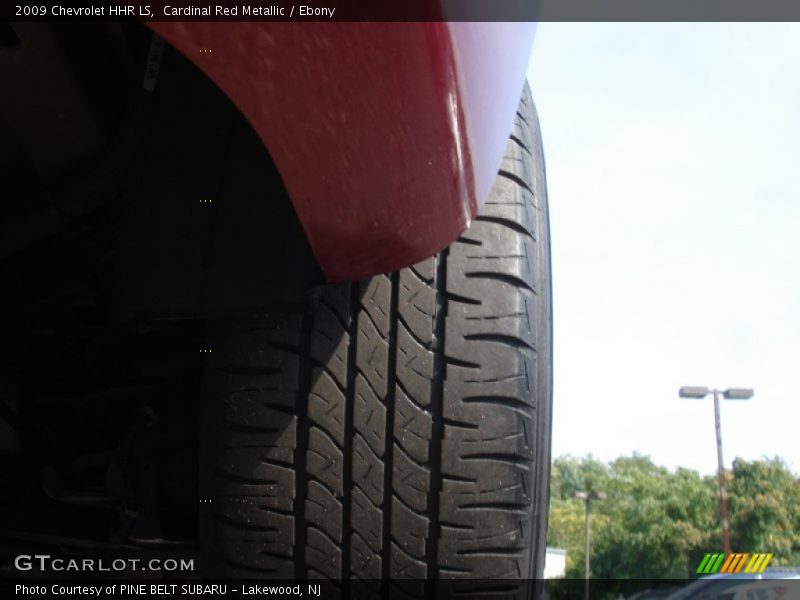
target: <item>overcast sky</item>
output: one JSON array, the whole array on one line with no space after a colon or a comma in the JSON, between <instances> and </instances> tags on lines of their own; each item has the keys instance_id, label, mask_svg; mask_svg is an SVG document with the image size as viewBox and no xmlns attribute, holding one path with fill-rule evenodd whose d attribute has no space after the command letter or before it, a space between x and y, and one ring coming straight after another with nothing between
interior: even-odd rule
<instances>
[{"instance_id":1,"label":"overcast sky","mask_svg":"<svg viewBox=\"0 0 800 600\"><path fill-rule=\"evenodd\" d=\"M723 447L727 467L736 456L751 459L778 455L800 472L800 78L800 26L791 24L543 24L539 26L528 74L543 130L551 211L555 312L554 455L591 453L605 461L637 451L668 467L685 466L708 474L717 469L712 402L678 399L680 385L755 388L755 398L748 402L722 402Z\"/></svg>"}]
</instances>

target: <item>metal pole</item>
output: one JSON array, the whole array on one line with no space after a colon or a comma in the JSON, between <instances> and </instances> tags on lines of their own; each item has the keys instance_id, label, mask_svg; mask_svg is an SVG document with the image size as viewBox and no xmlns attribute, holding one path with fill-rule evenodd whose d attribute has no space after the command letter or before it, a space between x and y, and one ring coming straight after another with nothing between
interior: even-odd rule
<instances>
[{"instance_id":1,"label":"metal pole","mask_svg":"<svg viewBox=\"0 0 800 600\"><path fill-rule=\"evenodd\" d=\"M585 600L589 600L590 596L589 592L590 590L589 582L590 578L590 540L591 536L590 523L590 506L591 500L590 495L587 495L585 502L585 585L584 596Z\"/></svg>"},{"instance_id":2,"label":"metal pole","mask_svg":"<svg viewBox=\"0 0 800 600\"><path fill-rule=\"evenodd\" d=\"M725 485L725 476L724 472L721 435L719 395L719 390L713 389L715 417L716 439L718 459L718 473L721 513L722 538L723 544L723 552L727 554L730 553L729 525L727 507L727 495Z\"/></svg>"}]
</instances>

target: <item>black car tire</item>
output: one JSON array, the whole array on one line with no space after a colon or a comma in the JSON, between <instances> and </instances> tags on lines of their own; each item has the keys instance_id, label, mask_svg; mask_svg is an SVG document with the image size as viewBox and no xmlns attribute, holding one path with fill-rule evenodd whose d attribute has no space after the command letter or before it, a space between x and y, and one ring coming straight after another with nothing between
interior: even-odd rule
<instances>
[{"instance_id":1,"label":"black car tire","mask_svg":"<svg viewBox=\"0 0 800 600\"><path fill-rule=\"evenodd\" d=\"M314 287L305 306L281 306L261 317L212 324L206 357L204 427L201 455L201 527L207 572L230 577L395 580L401 588L416 580L444 578L541 578L544 560L549 489L552 367L550 261L547 198L539 126L529 89L526 85L496 183L479 216L457 241L437 256L401 271L356 282Z\"/></svg>"}]
</instances>

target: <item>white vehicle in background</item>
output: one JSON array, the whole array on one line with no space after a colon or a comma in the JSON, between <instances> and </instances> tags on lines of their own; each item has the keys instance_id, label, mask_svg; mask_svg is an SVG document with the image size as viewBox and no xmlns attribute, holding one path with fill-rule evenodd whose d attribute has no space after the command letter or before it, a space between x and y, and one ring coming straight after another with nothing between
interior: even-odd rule
<instances>
[{"instance_id":1,"label":"white vehicle in background","mask_svg":"<svg viewBox=\"0 0 800 600\"><path fill-rule=\"evenodd\" d=\"M796 580L800 578L797 574L790 577L782 579L766 579L754 582L739 584L717 596L715 600L789 600L800 599L800 581L792 582L787 582L786 579Z\"/></svg>"},{"instance_id":2,"label":"white vehicle in background","mask_svg":"<svg viewBox=\"0 0 800 600\"><path fill-rule=\"evenodd\" d=\"M777 585L780 581L800 579L800 568L790 567L768 568L763 574L749 574L745 573L729 574L716 574L707 576L693 582L668 596L665 600L739 600L743 599L752 600L770 600L775 597L783 600L796 599L800 600L800 582L796 583ZM770 584L775 584L774 591L780 589L784 590L782 596L772 596L767 590L773 589ZM763 595L758 595L757 590L765 591ZM743 591L744 595L734 595Z\"/></svg>"}]
</instances>

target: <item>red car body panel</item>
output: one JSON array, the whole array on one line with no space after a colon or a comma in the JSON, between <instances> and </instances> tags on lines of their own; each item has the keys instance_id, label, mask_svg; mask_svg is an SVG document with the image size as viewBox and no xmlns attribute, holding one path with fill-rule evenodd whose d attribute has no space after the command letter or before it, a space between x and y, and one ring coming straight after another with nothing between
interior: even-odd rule
<instances>
[{"instance_id":1,"label":"red car body panel","mask_svg":"<svg viewBox=\"0 0 800 600\"><path fill-rule=\"evenodd\" d=\"M326 276L332 281L352 279L402 268L432 255L449 245L467 226L486 197L497 172L520 94L535 25L522 23L369 23L157 22L149 25L202 70L227 94L252 125L268 149L280 173L315 254Z\"/></svg>"}]
</instances>

